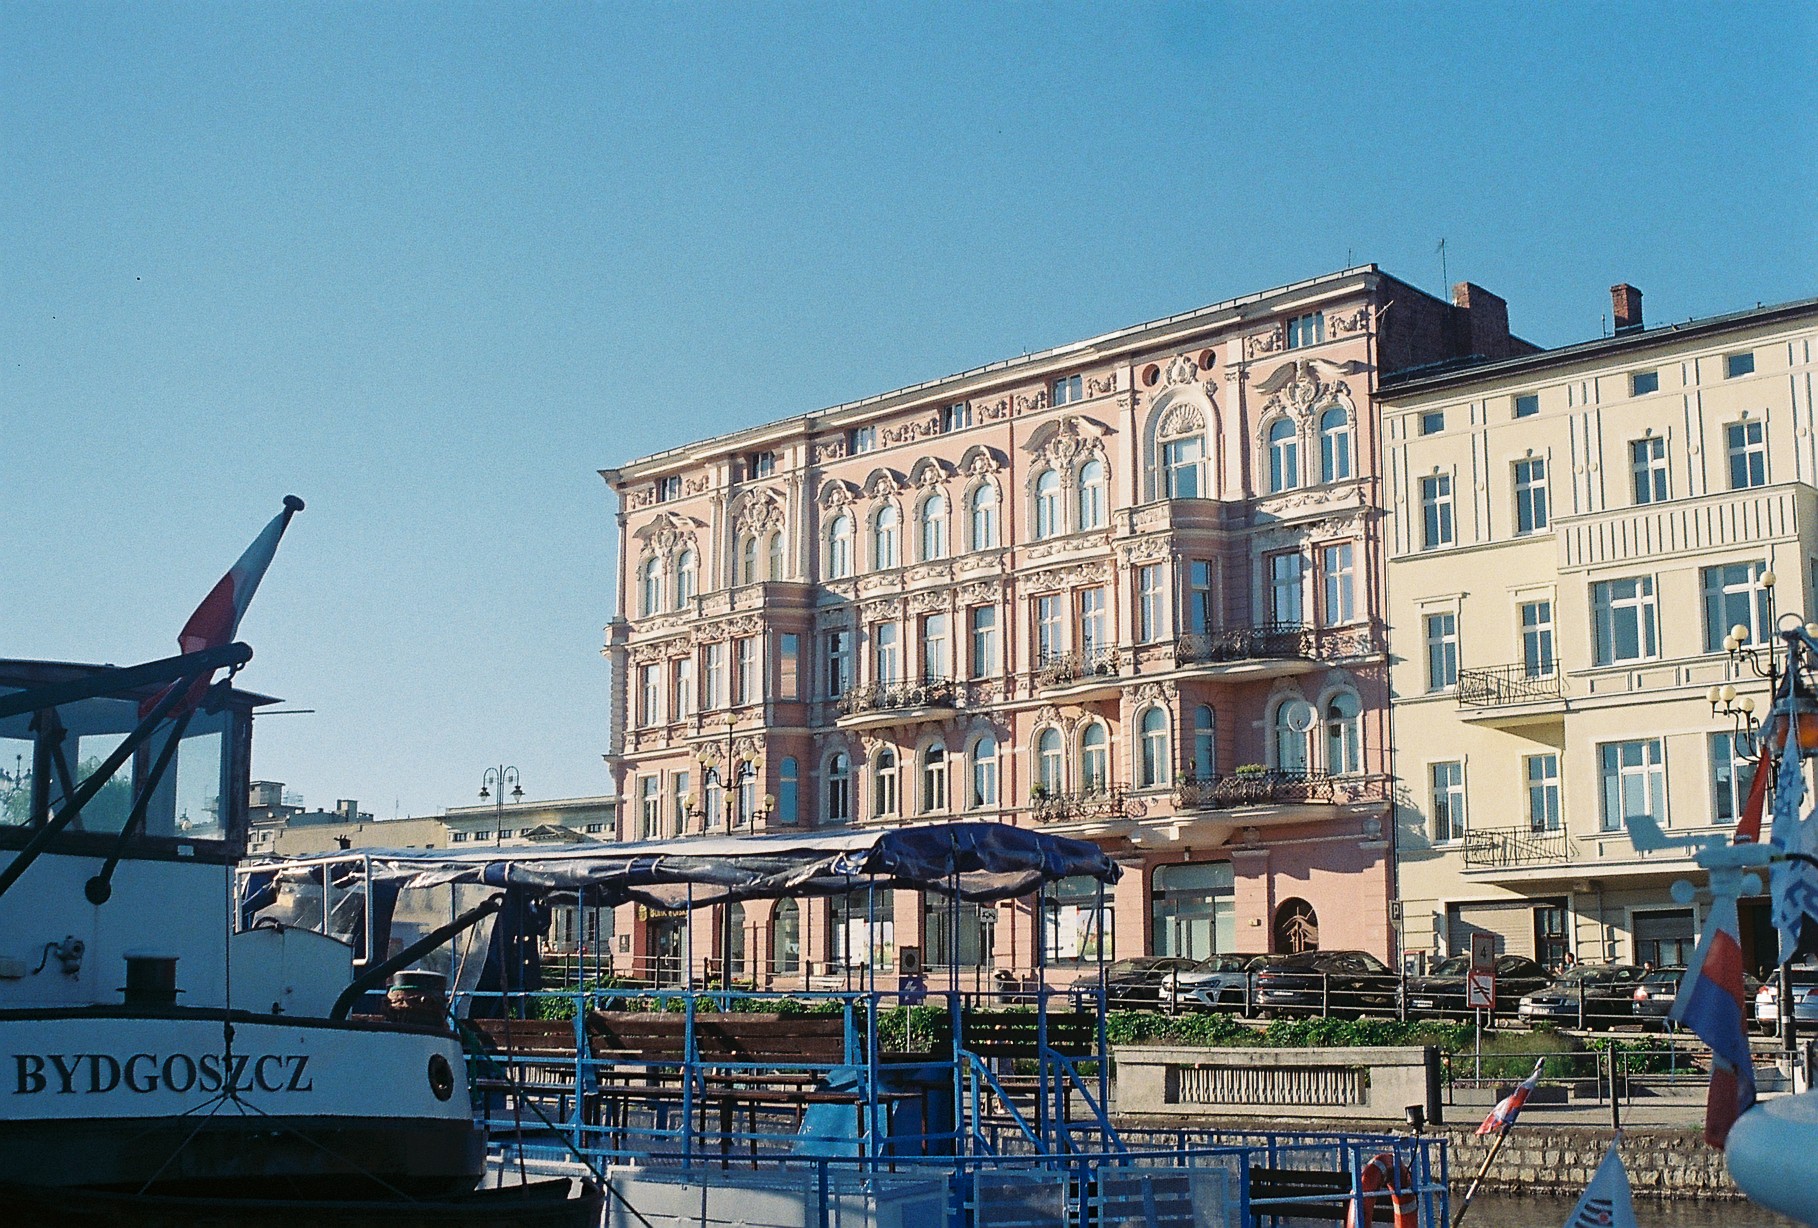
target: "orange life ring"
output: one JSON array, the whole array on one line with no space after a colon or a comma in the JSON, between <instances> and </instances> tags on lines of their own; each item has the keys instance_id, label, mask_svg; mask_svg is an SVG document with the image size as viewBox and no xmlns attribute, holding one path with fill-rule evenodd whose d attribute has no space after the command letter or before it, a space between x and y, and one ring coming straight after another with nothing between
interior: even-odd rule
<instances>
[{"instance_id":1,"label":"orange life ring","mask_svg":"<svg viewBox=\"0 0 1818 1228\"><path fill-rule=\"evenodd\" d=\"M1384 1191L1389 1194L1394 1211L1393 1228L1419 1228L1419 1202L1410 1171L1393 1153L1384 1152L1377 1155L1366 1165L1360 1177L1359 1187L1365 1197L1353 1200L1347 1211L1346 1228L1368 1228L1373 1221L1374 1199L1368 1195Z\"/></svg>"}]
</instances>

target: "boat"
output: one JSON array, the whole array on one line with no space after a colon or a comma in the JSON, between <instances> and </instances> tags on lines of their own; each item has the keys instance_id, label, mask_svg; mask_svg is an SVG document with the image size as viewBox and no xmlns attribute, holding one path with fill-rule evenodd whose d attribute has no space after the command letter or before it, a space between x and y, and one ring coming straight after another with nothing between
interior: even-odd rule
<instances>
[{"instance_id":1,"label":"boat","mask_svg":"<svg viewBox=\"0 0 1818 1228\"><path fill-rule=\"evenodd\" d=\"M234 868L245 853L253 715L274 700L233 685L252 650L232 639L248 600L299 500L293 498L191 618L175 656L133 667L0 659L0 859L0 947L0 1187L67 1200L66 1211L115 1196L149 1209L160 1200L191 1200L188 1223L200 1219L195 1200L259 1200L322 1205L433 1203L470 1196L486 1171L486 1136L474 1110L461 1042L445 1016L417 1010L402 1018L354 1015L348 1007L420 946L382 961L331 935L279 924L236 925Z\"/></svg>"}]
</instances>

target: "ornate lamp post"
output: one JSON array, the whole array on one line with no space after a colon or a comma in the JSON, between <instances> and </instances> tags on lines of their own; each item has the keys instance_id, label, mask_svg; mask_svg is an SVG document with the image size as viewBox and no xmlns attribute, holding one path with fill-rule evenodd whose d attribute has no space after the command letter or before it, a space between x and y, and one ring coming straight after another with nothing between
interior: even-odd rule
<instances>
[{"instance_id":1,"label":"ornate lamp post","mask_svg":"<svg viewBox=\"0 0 1818 1228\"><path fill-rule=\"evenodd\" d=\"M502 817L506 787L510 785L513 804L521 801L523 792L519 784L519 770L513 766L501 766L485 770L479 797L483 801L491 797L495 797L495 822L494 826L495 846L502 844Z\"/></svg>"}]
</instances>

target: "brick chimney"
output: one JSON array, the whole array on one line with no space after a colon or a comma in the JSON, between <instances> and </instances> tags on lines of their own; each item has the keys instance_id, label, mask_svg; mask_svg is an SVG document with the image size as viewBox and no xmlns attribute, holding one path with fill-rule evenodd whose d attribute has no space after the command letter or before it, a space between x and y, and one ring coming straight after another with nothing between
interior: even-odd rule
<instances>
[{"instance_id":1,"label":"brick chimney","mask_svg":"<svg viewBox=\"0 0 1818 1228\"><path fill-rule=\"evenodd\" d=\"M1455 284L1452 291L1453 305L1465 312L1468 323L1468 354L1491 358L1506 357L1511 352L1507 305L1505 300L1480 286L1467 282Z\"/></svg>"},{"instance_id":2,"label":"brick chimney","mask_svg":"<svg viewBox=\"0 0 1818 1228\"><path fill-rule=\"evenodd\" d=\"M1611 287L1613 329L1615 334L1619 335L1643 329L1642 292L1628 283L1619 283Z\"/></svg>"}]
</instances>

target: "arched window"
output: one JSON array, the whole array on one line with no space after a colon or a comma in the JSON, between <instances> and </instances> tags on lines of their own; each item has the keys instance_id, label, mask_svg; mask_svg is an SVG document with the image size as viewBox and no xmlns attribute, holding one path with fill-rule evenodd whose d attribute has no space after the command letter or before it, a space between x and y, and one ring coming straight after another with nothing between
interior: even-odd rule
<instances>
[{"instance_id":1,"label":"arched window","mask_svg":"<svg viewBox=\"0 0 1818 1228\"><path fill-rule=\"evenodd\" d=\"M726 979L745 974L746 949L745 908L741 901L733 901L725 905L729 913L725 921L725 936L729 943L725 955Z\"/></svg>"},{"instance_id":2,"label":"arched window","mask_svg":"<svg viewBox=\"0 0 1818 1228\"><path fill-rule=\"evenodd\" d=\"M1050 726L1039 734L1037 752L1037 772L1034 784L1047 797L1057 797L1063 790L1063 750L1061 732Z\"/></svg>"},{"instance_id":3,"label":"arched window","mask_svg":"<svg viewBox=\"0 0 1818 1228\"><path fill-rule=\"evenodd\" d=\"M920 506L920 555L922 562L944 558L947 553L947 502L943 494L935 491Z\"/></svg>"},{"instance_id":4,"label":"arched window","mask_svg":"<svg viewBox=\"0 0 1818 1228\"><path fill-rule=\"evenodd\" d=\"M826 780L826 793L825 816L828 823L842 823L850 821L850 760L844 752L836 752L828 761Z\"/></svg>"},{"instance_id":5,"label":"arched window","mask_svg":"<svg viewBox=\"0 0 1818 1228\"><path fill-rule=\"evenodd\" d=\"M653 556L641 564L639 569L640 611L643 616L651 616L661 611L662 579L660 561Z\"/></svg>"},{"instance_id":6,"label":"arched window","mask_svg":"<svg viewBox=\"0 0 1818 1228\"><path fill-rule=\"evenodd\" d=\"M970 788L967 807L974 810L998 805L998 777L997 746L994 738L988 734L980 736L973 744L970 753Z\"/></svg>"},{"instance_id":7,"label":"arched window","mask_svg":"<svg viewBox=\"0 0 1818 1228\"><path fill-rule=\"evenodd\" d=\"M844 578L852 575L853 557L853 522L851 516L843 512L835 517L830 525L828 537L828 562L827 571L829 578Z\"/></svg>"},{"instance_id":8,"label":"arched window","mask_svg":"<svg viewBox=\"0 0 1818 1228\"><path fill-rule=\"evenodd\" d=\"M685 549L678 558L675 588L675 607L682 610L697 592L698 572L697 558L693 549Z\"/></svg>"},{"instance_id":9,"label":"arched window","mask_svg":"<svg viewBox=\"0 0 1818 1228\"><path fill-rule=\"evenodd\" d=\"M947 759L944 746L937 743L929 746L924 752L922 762L920 812L925 814L943 811L947 808Z\"/></svg>"},{"instance_id":10,"label":"arched window","mask_svg":"<svg viewBox=\"0 0 1818 1228\"><path fill-rule=\"evenodd\" d=\"M779 823L794 824L798 822L799 810L799 774L797 760L793 757L784 757L779 764L778 792L776 798L776 815Z\"/></svg>"},{"instance_id":11,"label":"arched window","mask_svg":"<svg viewBox=\"0 0 1818 1228\"><path fill-rule=\"evenodd\" d=\"M1168 783L1168 731L1166 714L1161 708L1152 706L1145 711L1141 719L1140 733L1141 741L1141 786L1146 787L1159 787Z\"/></svg>"},{"instance_id":12,"label":"arched window","mask_svg":"<svg viewBox=\"0 0 1818 1228\"><path fill-rule=\"evenodd\" d=\"M772 959L775 972L779 974L793 974L799 971L801 955L801 932L799 907L793 899L784 898L777 901L772 913Z\"/></svg>"},{"instance_id":13,"label":"arched window","mask_svg":"<svg viewBox=\"0 0 1818 1228\"><path fill-rule=\"evenodd\" d=\"M1107 506L1107 491L1106 472L1104 464L1095 458L1087 461L1079 470L1078 512L1078 529L1085 530L1101 528L1106 524Z\"/></svg>"},{"instance_id":14,"label":"arched window","mask_svg":"<svg viewBox=\"0 0 1818 1228\"><path fill-rule=\"evenodd\" d=\"M874 764L873 795L873 813L875 817L893 816L898 812L898 768L896 752L886 746L879 751Z\"/></svg>"},{"instance_id":15,"label":"arched window","mask_svg":"<svg viewBox=\"0 0 1818 1228\"><path fill-rule=\"evenodd\" d=\"M1315 718L1311 705L1302 699L1292 698L1280 703L1275 710L1274 729L1276 755L1275 768L1281 772L1302 775L1308 770L1310 736Z\"/></svg>"},{"instance_id":16,"label":"arched window","mask_svg":"<svg viewBox=\"0 0 1818 1228\"><path fill-rule=\"evenodd\" d=\"M738 584L753 584L759 579L758 564L759 542L755 535L748 534L741 538Z\"/></svg>"},{"instance_id":17,"label":"arched window","mask_svg":"<svg viewBox=\"0 0 1818 1228\"><path fill-rule=\"evenodd\" d=\"M970 494L971 546L973 550L996 548L1000 542L998 528L998 496L996 488L989 482L983 482Z\"/></svg>"},{"instance_id":18,"label":"arched window","mask_svg":"<svg viewBox=\"0 0 1818 1228\"><path fill-rule=\"evenodd\" d=\"M1342 406L1333 406L1322 413L1319 422L1321 457L1321 479L1327 483L1347 479L1352 475L1351 436L1349 415Z\"/></svg>"},{"instance_id":19,"label":"arched window","mask_svg":"<svg viewBox=\"0 0 1818 1228\"><path fill-rule=\"evenodd\" d=\"M1036 485L1034 534L1037 539L1043 539L1058 535L1061 531L1061 482L1059 473L1049 468L1038 477Z\"/></svg>"},{"instance_id":20,"label":"arched window","mask_svg":"<svg viewBox=\"0 0 1818 1228\"><path fill-rule=\"evenodd\" d=\"M1195 712L1194 743L1194 774L1198 781L1207 782L1215 779L1217 764L1215 733L1215 719L1213 709L1208 705L1200 705Z\"/></svg>"},{"instance_id":21,"label":"arched window","mask_svg":"<svg viewBox=\"0 0 1818 1228\"><path fill-rule=\"evenodd\" d=\"M1103 794L1109 790L1109 759L1108 736L1106 728L1102 723L1095 721L1086 726L1081 739L1081 785L1083 793L1088 795Z\"/></svg>"},{"instance_id":22,"label":"arched window","mask_svg":"<svg viewBox=\"0 0 1818 1228\"><path fill-rule=\"evenodd\" d=\"M1274 422L1268 432L1270 491L1277 492L1293 489L1299 485L1298 451L1298 440L1293 422L1285 417Z\"/></svg>"},{"instance_id":23,"label":"arched window","mask_svg":"<svg viewBox=\"0 0 1818 1228\"><path fill-rule=\"evenodd\" d=\"M1333 775L1354 775L1362 772L1361 733L1361 706L1357 696L1347 691L1337 692L1328 702L1325 715L1326 749L1326 770Z\"/></svg>"},{"instance_id":24,"label":"arched window","mask_svg":"<svg viewBox=\"0 0 1818 1228\"><path fill-rule=\"evenodd\" d=\"M898 537L899 517L894 505L886 504L876 512L874 520L874 552L873 565L875 570L884 570L898 567L900 559Z\"/></svg>"},{"instance_id":25,"label":"arched window","mask_svg":"<svg viewBox=\"0 0 1818 1228\"><path fill-rule=\"evenodd\" d=\"M1202 497L1205 487L1203 476L1205 449L1204 435L1196 430L1188 434L1161 439L1159 445L1162 482L1162 496L1169 499Z\"/></svg>"},{"instance_id":26,"label":"arched window","mask_svg":"<svg viewBox=\"0 0 1818 1228\"><path fill-rule=\"evenodd\" d=\"M771 581L780 581L783 577L783 539L780 531L774 531L769 534L767 541L767 579Z\"/></svg>"}]
</instances>

